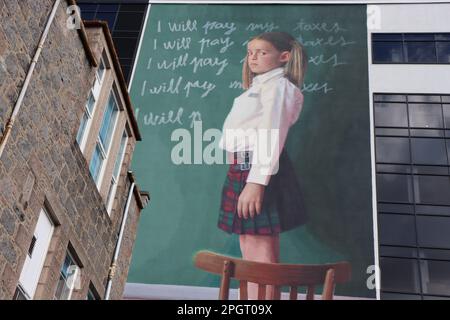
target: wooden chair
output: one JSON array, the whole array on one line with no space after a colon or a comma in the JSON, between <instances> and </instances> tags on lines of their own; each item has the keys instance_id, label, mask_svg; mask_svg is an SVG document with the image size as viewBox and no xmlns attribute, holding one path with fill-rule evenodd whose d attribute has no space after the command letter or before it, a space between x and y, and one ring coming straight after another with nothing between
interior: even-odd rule
<instances>
[{"instance_id":1,"label":"wooden chair","mask_svg":"<svg viewBox=\"0 0 450 320\"><path fill-rule=\"evenodd\" d=\"M351 272L351 265L347 262L339 262L331 264L312 265L296 264L261 263L217 254L209 251L200 251L195 255L194 262L196 267L208 272L221 275L221 282L219 294L219 300L228 300L229 296L230 280L233 278L239 280L240 286L240 300L248 300L247 289L247 282L258 283L258 300L264 300L266 296L266 285L275 285L274 300L281 300L281 286L290 286L290 300L296 300L298 286L307 286L306 300L314 300L314 294L315 286L323 284L322 300L332 300L334 295L334 289L336 284L346 282L350 280Z\"/></svg>"}]
</instances>

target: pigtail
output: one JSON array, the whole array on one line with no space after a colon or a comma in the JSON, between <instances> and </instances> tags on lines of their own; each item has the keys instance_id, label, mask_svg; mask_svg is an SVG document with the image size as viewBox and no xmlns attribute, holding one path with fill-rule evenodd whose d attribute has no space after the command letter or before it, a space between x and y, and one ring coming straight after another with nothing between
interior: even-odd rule
<instances>
[{"instance_id":1,"label":"pigtail","mask_svg":"<svg viewBox=\"0 0 450 320\"><path fill-rule=\"evenodd\" d=\"M246 90L250 88L252 81L254 76L248 65L248 54L247 54L244 61L242 71L242 86L244 90Z\"/></svg>"},{"instance_id":2,"label":"pigtail","mask_svg":"<svg viewBox=\"0 0 450 320\"><path fill-rule=\"evenodd\" d=\"M285 75L291 82L301 89L302 87L307 66L307 56L305 51L299 42L293 39L292 43L292 47L290 51L290 59L285 65L284 69Z\"/></svg>"}]
</instances>

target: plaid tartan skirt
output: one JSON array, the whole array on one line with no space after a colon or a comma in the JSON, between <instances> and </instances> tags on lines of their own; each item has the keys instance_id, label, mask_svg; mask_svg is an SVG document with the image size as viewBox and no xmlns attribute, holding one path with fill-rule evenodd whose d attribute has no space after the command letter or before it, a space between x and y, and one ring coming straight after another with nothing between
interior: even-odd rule
<instances>
[{"instance_id":1,"label":"plaid tartan skirt","mask_svg":"<svg viewBox=\"0 0 450 320\"><path fill-rule=\"evenodd\" d=\"M245 186L249 170L241 171L239 164L230 164L225 180L222 191L222 197L218 222L218 227L228 233L262 235L268 235L277 234L297 227L306 223L307 219L306 210L302 193L294 168L285 150L280 154L279 165L279 169L277 174L273 175L265 189L262 206L261 213L256 215L252 218L239 218L237 211L238 198Z\"/></svg>"}]
</instances>

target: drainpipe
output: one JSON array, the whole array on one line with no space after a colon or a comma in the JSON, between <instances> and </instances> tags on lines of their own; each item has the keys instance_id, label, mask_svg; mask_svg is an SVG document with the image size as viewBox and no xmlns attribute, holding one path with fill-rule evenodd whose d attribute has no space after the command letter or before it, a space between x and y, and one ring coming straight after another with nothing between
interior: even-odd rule
<instances>
[{"instance_id":1,"label":"drainpipe","mask_svg":"<svg viewBox=\"0 0 450 320\"><path fill-rule=\"evenodd\" d=\"M51 25L53 21L58 7L60 3L60 0L56 0L54 4L50 15L47 21L46 26L42 34L36 51L29 68L23 85L18 98L16 102L11 115L5 127L5 130L2 135L0 141L0 157L1 157L6 145L8 139L9 139L12 128L16 118L21 106L29 84L32 75L36 64L39 58L46 39Z\"/></svg>"},{"instance_id":2,"label":"drainpipe","mask_svg":"<svg viewBox=\"0 0 450 320\"><path fill-rule=\"evenodd\" d=\"M128 196L123 217L122 218L119 236L117 244L115 249L113 261L110 267L110 271L108 277L107 288L105 296L105 300L109 300L110 296L111 289L112 283L112 279L114 276L116 269L118 257L121 245L125 227L127 218L128 217L129 207L133 196L133 192L135 187L135 182L133 181L129 190Z\"/></svg>"}]
</instances>

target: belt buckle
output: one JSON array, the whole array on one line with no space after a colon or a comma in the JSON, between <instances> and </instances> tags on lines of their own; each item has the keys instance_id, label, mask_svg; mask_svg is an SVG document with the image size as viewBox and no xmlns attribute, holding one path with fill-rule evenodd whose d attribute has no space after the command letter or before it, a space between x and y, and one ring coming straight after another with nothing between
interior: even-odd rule
<instances>
[{"instance_id":1,"label":"belt buckle","mask_svg":"<svg viewBox=\"0 0 450 320\"><path fill-rule=\"evenodd\" d=\"M248 162L244 163L239 164L240 168L241 171L245 171L250 170L250 163Z\"/></svg>"}]
</instances>

